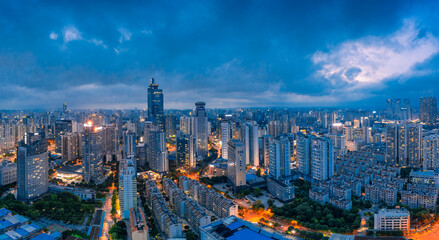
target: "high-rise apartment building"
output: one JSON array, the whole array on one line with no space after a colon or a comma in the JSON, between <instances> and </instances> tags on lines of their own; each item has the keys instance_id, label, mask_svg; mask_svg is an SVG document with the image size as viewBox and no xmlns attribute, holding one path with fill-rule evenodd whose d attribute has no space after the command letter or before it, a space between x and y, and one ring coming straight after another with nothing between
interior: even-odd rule
<instances>
[{"instance_id":1,"label":"high-rise apartment building","mask_svg":"<svg viewBox=\"0 0 439 240\"><path fill-rule=\"evenodd\" d=\"M311 136L300 133L297 137L297 162L300 173L307 175L316 180L326 180L334 175L334 151L332 141L330 138L325 137L321 137Z\"/></svg>"},{"instance_id":2,"label":"high-rise apartment building","mask_svg":"<svg viewBox=\"0 0 439 240\"><path fill-rule=\"evenodd\" d=\"M145 123L145 141L147 149L147 159L149 166L150 170L160 173L165 173L169 171L168 154L166 144L166 134L162 131L152 122Z\"/></svg>"},{"instance_id":3,"label":"high-rise apartment building","mask_svg":"<svg viewBox=\"0 0 439 240\"><path fill-rule=\"evenodd\" d=\"M203 102L198 102L194 104L196 105L195 113L195 135L197 143L197 156L201 157L202 158L206 158L208 154L208 121L205 108L205 103Z\"/></svg>"},{"instance_id":4,"label":"high-rise apartment building","mask_svg":"<svg viewBox=\"0 0 439 240\"><path fill-rule=\"evenodd\" d=\"M221 154L222 158L227 159L228 159L228 143L231 138L231 132L230 123L227 121L222 121L221 124L221 144L222 142Z\"/></svg>"},{"instance_id":5,"label":"high-rise apartment building","mask_svg":"<svg viewBox=\"0 0 439 240\"><path fill-rule=\"evenodd\" d=\"M419 168L421 164L421 139L422 130L421 125L417 124L389 124L386 128L386 160L387 164L391 165L395 165L407 167L412 167Z\"/></svg>"},{"instance_id":6,"label":"high-rise apartment building","mask_svg":"<svg viewBox=\"0 0 439 240\"><path fill-rule=\"evenodd\" d=\"M315 137L311 139L311 177L316 180L326 180L333 176L334 172L334 154L333 145L331 139L324 137Z\"/></svg>"},{"instance_id":7,"label":"high-rise apartment building","mask_svg":"<svg viewBox=\"0 0 439 240\"><path fill-rule=\"evenodd\" d=\"M49 169L48 164L48 143L43 133L27 133L25 139L17 148L17 198L18 200L27 202L42 196L43 194L47 193L49 184L48 173Z\"/></svg>"},{"instance_id":8,"label":"high-rise apartment building","mask_svg":"<svg viewBox=\"0 0 439 240\"><path fill-rule=\"evenodd\" d=\"M67 133L69 133L73 132L74 123L73 120L61 119L55 121L55 143L56 145L55 150L57 153L61 153L62 151L61 136Z\"/></svg>"},{"instance_id":9,"label":"high-rise apartment building","mask_svg":"<svg viewBox=\"0 0 439 240\"><path fill-rule=\"evenodd\" d=\"M148 90L147 89L148 101L148 118L153 121L157 123L157 125L161 131L165 131L164 107L164 103L163 90L159 89L159 85L154 82L154 78L151 78L150 84Z\"/></svg>"},{"instance_id":10,"label":"high-rise apartment building","mask_svg":"<svg viewBox=\"0 0 439 240\"><path fill-rule=\"evenodd\" d=\"M103 173L104 143L104 132L102 127L94 125L90 120L88 123L84 124L84 131L82 135L82 158L83 178L84 182L88 183L88 182L92 181L96 184L102 183L104 175Z\"/></svg>"},{"instance_id":11,"label":"high-rise apartment building","mask_svg":"<svg viewBox=\"0 0 439 240\"><path fill-rule=\"evenodd\" d=\"M137 207L137 190L136 169L134 163L136 162L135 158L125 158L120 161L119 178L119 194L120 206L121 214L124 219L129 219L130 215L130 209Z\"/></svg>"},{"instance_id":12,"label":"high-rise apartment building","mask_svg":"<svg viewBox=\"0 0 439 240\"><path fill-rule=\"evenodd\" d=\"M435 170L439 169L439 134L430 134L428 135L423 137L422 142L422 152L423 166L424 170Z\"/></svg>"},{"instance_id":13,"label":"high-rise apartment building","mask_svg":"<svg viewBox=\"0 0 439 240\"><path fill-rule=\"evenodd\" d=\"M269 148L269 177L277 179L290 176L291 175L290 162L291 164L290 142L287 137L282 136L277 139L272 141Z\"/></svg>"},{"instance_id":14,"label":"high-rise apartment building","mask_svg":"<svg viewBox=\"0 0 439 240\"><path fill-rule=\"evenodd\" d=\"M195 135L195 117L191 116L183 116L181 117L180 118L180 130L184 132L183 133L191 135Z\"/></svg>"},{"instance_id":15,"label":"high-rise apartment building","mask_svg":"<svg viewBox=\"0 0 439 240\"><path fill-rule=\"evenodd\" d=\"M246 171L245 152L245 148L242 142L236 139L229 140L228 153L228 167L227 172L228 178L235 188L246 185Z\"/></svg>"},{"instance_id":16,"label":"high-rise apartment building","mask_svg":"<svg viewBox=\"0 0 439 240\"><path fill-rule=\"evenodd\" d=\"M437 101L435 97L421 97L420 100L420 120L425 123L431 124L435 122L437 117Z\"/></svg>"},{"instance_id":17,"label":"high-rise apartment building","mask_svg":"<svg viewBox=\"0 0 439 240\"><path fill-rule=\"evenodd\" d=\"M81 158L81 146L82 144L81 133L77 132L71 132L73 133L68 133L61 135L61 147L62 159L64 162L69 161L77 160L77 159Z\"/></svg>"},{"instance_id":18,"label":"high-rise apartment building","mask_svg":"<svg viewBox=\"0 0 439 240\"><path fill-rule=\"evenodd\" d=\"M269 165L270 149L270 145L273 140L273 137L270 135L263 135L262 138L262 153L263 165L264 167L268 167Z\"/></svg>"},{"instance_id":19,"label":"high-rise apartment building","mask_svg":"<svg viewBox=\"0 0 439 240\"><path fill-rule=\"evenodd\" d=\"M176 118L175 114L166 114L165 117L165 123L166 135L168 138L176 135L177 121L177 116Z\"/></svg>"},{"instance_id":20,"label":"high-rise apartment building","mask_svg":"<svg viewBox=\"0 0 439 240\"><path fill-rule=\"evenodd\" d=\"M246 155L246 164L249 164L253 166L259 166L259 152L258 131L258 125L252 122L247 122L242 126L241 131L241 140L243 143L245 147Z\"/></svg>"},{"instance_id":21,"label":"high-rise apartment building","mask_svg":"<svg viewBox=\"0 0 439 240\"><path fill-rule=\"evenodd\" d=\"M311 175L311 145L310 143L311 139L309 135L306 135L302 133L298 133L297 136L296 145L297 163L299 172L305 175Z\"/></svg>"}]
</instances>

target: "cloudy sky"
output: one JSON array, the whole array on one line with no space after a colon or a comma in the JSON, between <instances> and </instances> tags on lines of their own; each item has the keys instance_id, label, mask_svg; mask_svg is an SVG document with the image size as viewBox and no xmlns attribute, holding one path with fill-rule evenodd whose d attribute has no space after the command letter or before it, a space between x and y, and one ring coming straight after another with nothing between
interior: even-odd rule
<instances>
[{"instance_id":1,"label":"cloudy sky","mask_svg":"<svg viewBox=\"0 0 439 240\"><path fill-rule=\"evenodd\" d=\"M192 108L194 102L202 100L210 107L269 106L301 107L306 106L384 106L385 98L410 98L416 107L420 96L439 96L439 1L327 1L257 1L215 0L186 1L94 1L0 1L0 109L59 108L64 101L72 108L146 108L146 89L150 77L154 77L165 93L165 108Z\"/></svg>"}]
</instances>

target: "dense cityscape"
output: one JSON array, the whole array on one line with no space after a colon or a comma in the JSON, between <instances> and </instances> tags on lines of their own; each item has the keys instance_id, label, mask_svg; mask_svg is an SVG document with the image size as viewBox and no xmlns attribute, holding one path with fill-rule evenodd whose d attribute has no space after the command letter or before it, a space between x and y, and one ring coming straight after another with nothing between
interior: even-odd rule
<instances>
[{"instance_id":1,"label":"dense cityscape","mask_svg":"<svg viewBox=\"0 0 439 240\"><path fill-rule=\"evenodd\" d=\"M153 77L145 88L147 99L145 110L71 110L66 103L55 111L1 111L0 148L2 159L0 171L2 217L0 222L3 239L170 239L233 239L237 238L278 239L360 239L370 236L402 236L411 237L438 234L437 204L439 181L439 140L437 102L436 97L420 97L419 108L413 107L409 99L388 99L380 109L373 110L325 108L253 108L209 109L206 102L194 102L194 109L182 110L165 110L164 99L166 90L161 89L157 81Z\"/></svg>"},{"instance_id":2,"label":"dense cityscape","mask_svg":"<svg viewBox=\"0 0 439 240\"><path fill-rule=\"evenodd\" d=\"M439 1L429 0L308 0L226 0L104 1L2 0L0 4L0 240L439 240L439 113L437 101L439 94Z\"/></svg>"}]
</instances>

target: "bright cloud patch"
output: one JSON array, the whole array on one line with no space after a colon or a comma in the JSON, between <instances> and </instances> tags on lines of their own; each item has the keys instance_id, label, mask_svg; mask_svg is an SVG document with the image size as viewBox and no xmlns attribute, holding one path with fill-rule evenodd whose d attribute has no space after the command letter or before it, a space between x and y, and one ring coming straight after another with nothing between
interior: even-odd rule
<instances>
[{"instance_id":1,"label":"bright cloud patch","mask_svg":"<svg viewBox=\"0 0 439 240\"><path fill-rule=\"evenodd\" d=\"M119 40L120 44L121 43L125 41L130 41L132 36L132 33L126 29L124 28L120 28L118 29L121 34L121 36Z\"/></svg>"},{"instance_id":2,"label":"bright cloud patch","mask_svg":"<svg viewBox=\"0 0 439 240\"><path fill-rule=\"evenodd\" d=\"M49 39L56 40L58 39L58 34L54 33L56 32L51 32L49 36L51 38Z\"/></svg>"},{"instance_id":3,"label":"bright cloud patch","mask_svg":"<svg viewBox=\"0 0 439 240\"><path fill-rule=\"evenodd\" d=\"M410 75L414 74L412 69L416 63L421 63L439 51L439 39L431 34L420 29L413 20L406 20L402 28L392 34L382 37L375 37L371 36L352 41L347 41L332 49L328 53L318 52L314 54L312 59L314 63L322 67L317 73L323 76L335 85L348 83L350 86L355 88L372 84L376 84L393 77L404 75Z\"/></svg>"},{"instance_id":4,"label":"bright cloud patch","mask_svg":"<svg viewBox=\"0 0 439 240\"><path fill-rule=\"evenodd\" d=\"M81 33L76 27L72 26L67 26L69 27L65 27L62 32L63 32L63 36L64 40L65 43L76 40L82 40L82 35Z\"/></svg>"}]
</instances>

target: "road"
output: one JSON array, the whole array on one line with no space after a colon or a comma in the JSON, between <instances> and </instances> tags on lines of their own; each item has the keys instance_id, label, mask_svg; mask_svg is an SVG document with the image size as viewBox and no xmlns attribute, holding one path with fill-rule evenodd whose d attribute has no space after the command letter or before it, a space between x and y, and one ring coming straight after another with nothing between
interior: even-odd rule
<instances>
[{"instance_id":1,"label":"road","mask_svg":"<svg viewBox=\"0 0 439 240\"><path fill-rule=\"evenodd\" d=\"M111 189L109 193L106 194L106 200L103 208L105 212L105 216L102 233L100 240L106 240L110 239L110 237L108 233L109 230L114 223L112 218L111 217L112 202L111 200L113 193L113 189Z\"/></svg>"}]
</instances>

